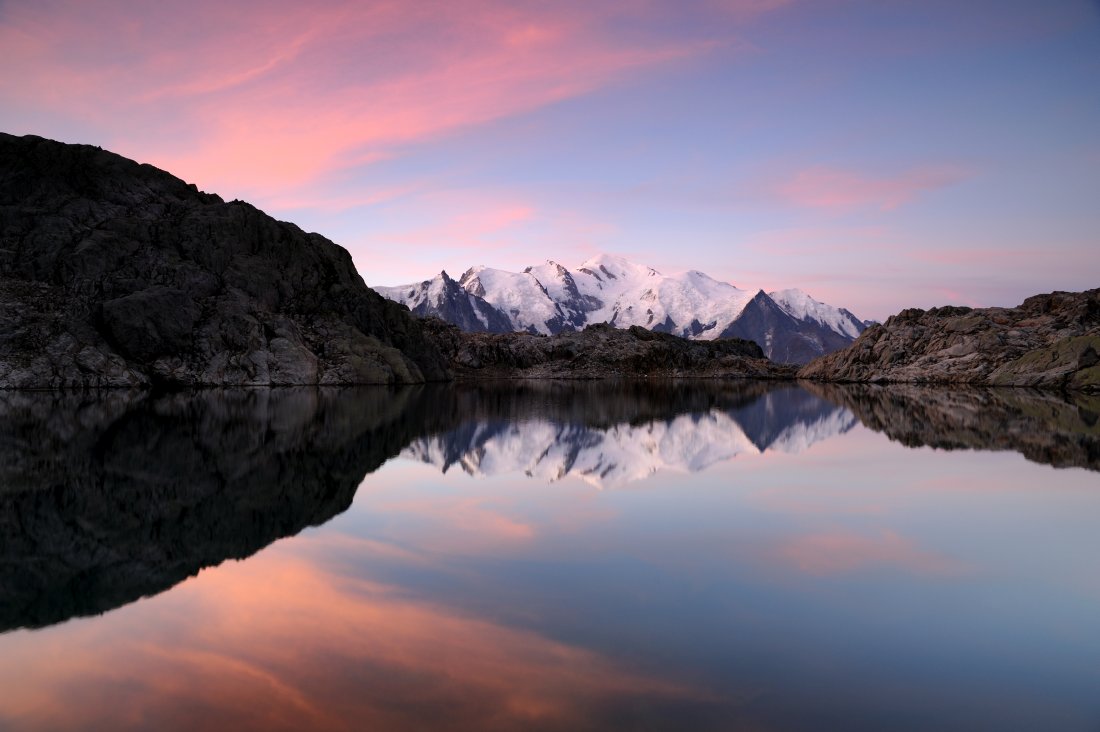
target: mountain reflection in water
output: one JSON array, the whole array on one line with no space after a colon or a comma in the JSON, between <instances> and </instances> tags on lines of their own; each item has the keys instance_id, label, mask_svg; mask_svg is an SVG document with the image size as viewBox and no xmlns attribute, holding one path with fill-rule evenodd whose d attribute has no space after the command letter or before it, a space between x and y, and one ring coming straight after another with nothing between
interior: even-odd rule
<instances>
[{"instance_id":1,"label":"mountain reflection in water","mask_svg":"<svg viewBox=\"0 0 1100 732\"><path fill-rule=\"evenodd\" d=\"M456 464L472 476L489 476L516 473L550 481L573 475L599 488L619 488L665 470L691 474L743 454L755 455L771 450L795 454L820 441L848 431L857 422L849 411L792 385L773 386L764 391L727 386L723 391L708 381L709 389L695 384L665 384L666 396L673 409L663 413L633 411L648 390L618 395L625 398L617 414L604 412L601 406L608 397L605 386L589 384L581 387L551 384L538 388L528 387L542 407L524 415L521 410L501 417L471 417L453 430L416 439L401 455L438 466L444 473ZM552 407L559 402L545 400L556 391L567 409L559 411ZM601 411L586 415L586 404Z\"/></svg>"},{"instance_id":2,"label":"mountain reflection in water","mask_svg":"<svg viewBox=\"0 0 1100 732\"><path fill-rule=\"evenodd\" d=\"M448 470L454 464L473 475L517 473L552 481L571 474L600 487L620 487L663 470L692 473L744 453L796 452L851 429L857 416L864 424L910 446L1012 449L1050 465L1100 468L1100 431L1097 398L1079 398L1077 404L1056 396L1019 390L950 390L909 387L829 386L707 381L629 382L528 382L481 385L343 389L213 390L156 397L140 392L111 391L96 393L0 392L0 629L45 626L71 617L99 613L168 588L204 567L248 556L277 539L324 522L348 508L363 478L398 453Z\"/></svg>"},{"instance_id":3,"label":"mountain reflection in water","mask_svg":"<svg viewBox=\"0 0 1100 732\"><path fill-rule=\"evenodd\" d=\"M0 631L0 729L197 729L604 729L1094 729L1100 710L1090 707L1100 680L1100 596L1091 560L1100 549L1096 473L1048 470L1000 450L1059 467L1098 468L1096 401L1015 390L958 390L721 382L535 382L405 388L229 390L163 395L137 392L0 394Z\"/></svg>"},{"instance_id":4,"label":"mountain reflection in water","mask_svg":"<svg viewBox=\"0 0 1100 732\"><path fill-rule=\"evenodd\" d=\"M615 446L624 447L622 429L638 438L647 430L686 430L686 447L701 466L725 455L730 434L712 430L692 438L691 426L738 415L761 447L780 441L793 425L817 424L842 410L798 389L738 384L540 384L478 388L435 386L405 388L214 390L154 397L141 392L64 393L0 392L0 629L44 626L75 616L96 614L168 588L206 566L246 557L275 540L324 522L347 508L364 477L406 447L426 439L445 453L469 451L464 435L485 435L485 425L563 424L565 431L599 444L601 433L616 432Z\"/></svg>"}]
</instances>

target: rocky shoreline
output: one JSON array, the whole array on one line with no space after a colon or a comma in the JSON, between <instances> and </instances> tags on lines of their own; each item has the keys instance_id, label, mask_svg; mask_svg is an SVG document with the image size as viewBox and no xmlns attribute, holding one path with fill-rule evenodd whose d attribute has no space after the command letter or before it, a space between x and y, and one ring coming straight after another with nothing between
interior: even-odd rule
<instances>
[{"instance_id":1,"label":"rocky shoreline","mask_svg":"<svg viewBox=\"0 0 1100 732\"><path fill-rule=\"evenodd\" d=\"M276 220L243 201L226 202L163 171L94 147L0 133L0 389L133 387L175 389L205 386L260 386L394 384L477 379L664 377L802 379L838 382L972 384L1100 391L1100 290L1034 296L1016 308L906 310L865 331L851 346L799 367L769 362L759 344L742 339L690 340L637 327L618 329L602 324L556 335L470 333L433 318L421 319L366 286L347 251L323 237Z\"/></svg>"},{"instance_id":2,"label":"rocky shoreline","mask_svg":"<svg viewBox=\"0 0 1100 732\"><path fill-rule=\"evenodd\" d=\"M939 384L1025 387L1074 391L1100 391L1100 288L1079 293L1057 292L1030 297L1016 308L985 308L945 307L928 310L908 309L888 319L884 324L869 327L848 349L821 357L798 371L799 378L834 382Z\"/></svg>"},{"instance_id":3,"label":"rocky shoreline","mask_svg":"<svg viewBox=\"0 0 1100 732\"><path fill-rule=\"evenodd\" d=\"M582 379L654 377L713 378L794 379L797 366L777 364L767 359L759 345L752 341L734 338L709 341L695 341L634 326L623 330L606 324L590 325L581 331L545 336L523 333L498 334L470 333L437 319L424 320L426 329L447 360L456 379Z\"/></svg>"}]
</instances>

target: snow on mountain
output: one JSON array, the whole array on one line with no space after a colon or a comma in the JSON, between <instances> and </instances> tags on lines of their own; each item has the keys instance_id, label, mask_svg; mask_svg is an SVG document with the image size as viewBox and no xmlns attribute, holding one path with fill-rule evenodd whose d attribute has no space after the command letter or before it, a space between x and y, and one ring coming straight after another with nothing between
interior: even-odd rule
<instances>
[{"instance_id":1,"label":"snow on mountain","mask_svg":"<svg viewBox=\"0 0 1100 732\"><path fill-rule=\"evenodd\" d=\"M783 429L772 442L768 449L789 454L795 454L803 452L816 443L833 436L846 433L859 423L858 418L847 409L837 409L813 422L796 422Z\"/></svg>"},{"instance_id":2,"label":"snow on mountain","mask_svg":"<svg viewBox=\"0 0 1100 732\"><path fill-rule=\"evenodd\" d=\"M603 429L538 420L511 423L501 431L476 430L468 435L477 438L456 460L441 463L438 457L455 452L454 448L441 445L452 436L447 434L419 439L405 449L401 456L437 465L444 471L457 464L471 476L520 474L551 483L571 475L601 489L622 487L662 471L693 473L744 453L759 454L758 450L728 415L718 413L701 416L681 415L668 422L654 422L640 426L622 424Z\"/></svg>"},{"instance_id":3,"label":"snow on mountain","mask_svg":"<svg viewBox=\"0 0 1100 732\"><path fill-rule=\"evenodd\" d=\"M817 408L810 414L779 414L762 404L770 416L760 422L762 412L710 410L641 424L616 424L603 428L538 419L519 422L473 422L446 433L417 439L402 452L403 457L435 465L445 472L456 465L471 476L492 476L522 473L528 477L553 482L572 475L600 489L619 488L664 471L692 474L742 455L759 455L769 450L797 452L811 448L812 444L849 430L857 420L848 410L832 405Z\"/></svg>"},{"instance_id":4,"label":"snow on mountain","mask_svg":"<svg viewBox=\"0 0 1100 732\"><path fill-rule=\"evenodd\" d=\"M768 294L781 308L798 321L814 321L854 340L865 328L864 324L847 310L819 302L800 289L786 289Z\"/></svg>"},{"instance_id":5,"label":"snow on mountain","mask_svg":"<svg viewBox=\"0 0 1100 732\"><path fill-rule=\"evenodd\" d=\"M635 325L691 338L713 339L718 337L724 325L737 318L755 293L713 279L699 271L689 271L679 275L667 276L652 268L632 263L618 257L600 255L586 261L578 270L577 285L584 294L601 301L604 305L589 314L589 322L607 322L620 327Z\"/></svg>"},{"instance_id":6,"label":"snow on mountain","mask_svg":"<svg viewBox=\"0 0 1100 732\"><path fill-rule=\"evenodd\" d=\"M589 321L589 313L602 307L602 301L589 293L582 293L574 276L567 268L551 260L547 260L544 264L527 267L524 271L538 279L552 299L561 307L566 323L573 328L583 328ZM593 322L603 322L598 320Z\"/></svg>"},{"instance_id":7,"label":"snow on mountain","mask_svg":"<svg viewBox=\"0 0 1100 732\"><path fill-rule=\"evenodd\" d=\"M536 276L528 272L514 273L483 266L469 268L458 282L466 291L481 298L499 310L511 320L514 330L551 334L561 331L566 318L561 308Z\"/></svg>"},{"instance_id":8,"label":"snow on mountain","mask_svg":"<svg viewBox=\"0 0 1100 732\"><path fill-rule=\"evenodd\" d=\"M620 327L638 326L695 339L739 337L755 340L772 359L800 363L848 345L866 327L847 310L822 303L796 288L767 294L758 289L742 289L694 270L668 275L617 256L602 254L591 258L573 271L551 260L516 273L480 266L469 269L456 283L443 273L438 278L415 285L375 288L384 296L405 304L417 315L435 315L469 330L496 332L514 330L551 334L604 322ZM456 293L458 287L467 294L465 298Z\"/></svg>"},{"instance_id":9,"label":"snow on mountain","mask_svg":"<svg viewBox=\"0 0 1100 732\"><path fill-rule=\"evenodd\" d=\"M414 284L396 287L375 287L376 291L386 298L404 303L415 314L421 316L436 316L453 323L466 331L504 333L514 330L512 320L481 298L466 291L444 271L432 279Z\"/></svg>"}]
</instances>

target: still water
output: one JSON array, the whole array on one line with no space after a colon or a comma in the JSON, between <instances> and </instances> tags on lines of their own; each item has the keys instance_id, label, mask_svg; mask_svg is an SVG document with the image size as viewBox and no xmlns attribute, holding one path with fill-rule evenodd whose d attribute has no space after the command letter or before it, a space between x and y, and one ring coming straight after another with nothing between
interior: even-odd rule
<instances>
[{"instance_id":1,"label":"still water","mask_svg":"<svg viewBox=\"0 0 1100 732\"><path fill-rule=\"evenodd\" d=\"M303 730L1100 730L1100 397L1069 399L1029 392L715 383L543 383L495 386L214 391L177 395L0 393L0 729Z\"/></svg>"}]
</instances>

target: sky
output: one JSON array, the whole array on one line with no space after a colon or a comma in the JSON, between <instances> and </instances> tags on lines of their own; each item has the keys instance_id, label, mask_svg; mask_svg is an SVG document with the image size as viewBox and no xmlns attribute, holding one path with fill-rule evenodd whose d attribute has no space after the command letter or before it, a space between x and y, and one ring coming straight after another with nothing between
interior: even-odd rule
<instances>
[{"instance_id":1,"label":"sky","mask_svg":"<svg viewBox=\"0 0 1100 732\"><path fill-rule=\"evenodd\" d=\"M228 200L238 198L347 247L368 285L404 284L480 264L516 271L550 258L572 268L599 252L618 254L668 273L694 268L743 288L798 288L865 318L882 319L904 307L1016 305L1032 293L1100 287L1100 2L1093 0L703 0L365 2L0 0L0 130L102 147L157 166Z\"/></svg>"}]
</instances>

